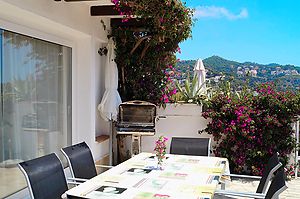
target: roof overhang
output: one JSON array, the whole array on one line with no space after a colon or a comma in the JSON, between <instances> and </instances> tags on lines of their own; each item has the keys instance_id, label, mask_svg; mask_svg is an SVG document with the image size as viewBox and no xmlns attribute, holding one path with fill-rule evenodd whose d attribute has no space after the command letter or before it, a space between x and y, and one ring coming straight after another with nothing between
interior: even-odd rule
<instances>
[{"instance_id":1,"label":"roof overhang","mask_svg":"<svg viewBox=\"0 0 300 199\"><path fill-rule=\"evenodd\" d=\"M111 1L112 0L53 0L58 2L62 1L70 3L79 3L86 4L90 6L90 15L94 17L110 18L112 27L121 26L142 27L145 23L145 19L130 19L126 22L122 22L123 15L120 15L115 6ZM128 8L127 8L123 11L129 11L132 9Z\"/></svg>"}]
</instances>

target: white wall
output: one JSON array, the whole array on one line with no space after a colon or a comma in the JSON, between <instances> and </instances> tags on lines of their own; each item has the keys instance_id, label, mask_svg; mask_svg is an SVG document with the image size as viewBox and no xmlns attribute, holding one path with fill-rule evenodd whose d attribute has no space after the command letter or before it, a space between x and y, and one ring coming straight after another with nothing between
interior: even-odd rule
<instances>
[{"instance_id":1,"label":"white wall","mask_svg":"<svg viewBox=\"0 0 300 199\"><path fill-rule=\"evenodd\" d=\"M206 137L212 138L212 136L205 133L199 134L198 131L206 128L209 121L201 116L202 111L202 107L194 104L185 104L181 105L167 104L166 109L162 108L157 108L157 115L159 119L156 123L156 134L153 136L143 136L141 145L142 151L147 152L154 152L153 150L155 146L155 142L161 134L169 139L167 143L167 153L169 153L171 140L172 137L191 137L208 138Z\"/></svg>"},{"instance_id":2,"label":"white wall","mask_svg":"<svg viewBox=\"0 0 300 199\"><path fill-rule=\"evenodd\" d=\"M166 144L166 152L169 153L170 151L170 145L172 137L179 137L202 138L211 138L211 150L215 143L212 138L212 135L209 135L205 132L199 134L199 130L204 130L210 120L206 119L202 116L202 107L195 104L167 104L166 108L157 107L157 118L155 126L155 135L151 136L141 136L141 152L147 152L154 153L155 142L160 136L164 136L169 139ZM126 136L124 143L125 143L125 151L130 150L131 146L131 136ZM117 154L117 143L114 139L115 146L114 151L115 158L114 162L117 162L116 158ZM124 151L123 155L127 154ZM212 157L214 155L211 153Z\"/></svg>"},{"instance_id":3,"label":"white wall","mask_svg":"<svg viewBox=\"0 0 300 199\"><path fill-rule=\"evenodd\" d=\"M97 50L107 42L106 32L104 31L99 18L90 16L89 6L84 3L76 3L56 2L52 0L0 0L0 28L9 30L53 42L72 47L72 136L72 143L76 143L82 141L86 141L91 148L95 159L97 160L108 154L108 141L99 144L95 142L95 134L107 134L108 130L108 125L95 116L97 115L96 105L99 103L104 91L104 83L103 58L98 55ZM109 20L103 19L109 28Z\"/></svg>"},{"instance_id":4,"label":"white wall","mask_svg":"<svg viewBox=\"0 0 300 199\"><path fill-rule=\"evenodd\" d=\"M96 110L99 103L100 103L104 93L103 92L105 89L105 83L104 79L105 79L103 75L105 71L106 57L103 57L103 59L101 59L100 67L95 67L95 85L98 85L99 87L99 88L95 90L95 110ZM102 117L101 116L99 111L97 111L95 112L96 124L96 136L103 135L109 135L110 133L110 126L109 122L104 121ZM100 47L102 47L106 46L106 44L102 44L104 45ZM98 50L98 49L99 48L95 49Z\"/></svg>"}]
</instances>

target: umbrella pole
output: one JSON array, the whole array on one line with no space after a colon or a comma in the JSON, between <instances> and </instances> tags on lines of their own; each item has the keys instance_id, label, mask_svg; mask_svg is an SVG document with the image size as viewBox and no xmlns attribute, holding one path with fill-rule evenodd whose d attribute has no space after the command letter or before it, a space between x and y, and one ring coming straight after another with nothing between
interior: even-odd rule
<instances>
[{"instance_id":1,"label":"umbrella pole","mask_svg":"<svg viewBox=\"0 0 300 199\"><path fill-rule=\"evenodd\" d=\"M113 120L110 120L110 131L109 146L109 165L112 166L113 156Z\"/></svg>"}]
</instances>

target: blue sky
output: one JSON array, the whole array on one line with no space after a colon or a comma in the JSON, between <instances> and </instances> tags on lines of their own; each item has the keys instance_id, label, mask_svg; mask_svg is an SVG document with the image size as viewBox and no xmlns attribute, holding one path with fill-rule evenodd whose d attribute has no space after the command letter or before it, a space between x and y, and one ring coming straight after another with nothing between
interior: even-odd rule
<instances>
[{"instance_id":1,"label":"blue sky","mask_svg":"<svg viewBox=\"0 0 300 199\"><path fill-rule=\"evenodd\" d=\"M247 61L251 61L264 64L270 63L289 64L300 66L300 0L185 0L188 6L196 9L195 15L196 21L193 28L193 38L185 41L180 44L182 53L178 54L178 58L184 60L201 58L203 59L213 55L217 55L228 59L242 62Z\"/></svg>"}]
</instances>

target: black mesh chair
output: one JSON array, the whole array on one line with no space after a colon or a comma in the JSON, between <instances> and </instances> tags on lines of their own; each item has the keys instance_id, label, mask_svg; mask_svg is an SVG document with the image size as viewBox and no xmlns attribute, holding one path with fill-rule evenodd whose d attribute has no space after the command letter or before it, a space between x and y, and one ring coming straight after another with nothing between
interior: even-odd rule
<instances>
[{"instance_id":1,"label":"black mesh chair","mask_svg":"<svg viewBox=\"0 0 300 199\"><path fill-rule=\"evenodd\" d=\"M209 156L210 154L210 147L211 139L209 138L191 138L177 137L173 137L171 141L170 152L170 154L186 155L205 156Z\"/></svg>"},{"instance_id":2,"label":"black mesh chair","mask_svg":"<svg viewBox=\"0 0 300 199\"><path fill-rule=\"evenodd\" d=\"M243 197L247 198L264 199L278 199L279 195L285 190L287 189L287 187L285 181L285 176L283 167L281 167L276 173L267 192L268 193L245 193L233 192L229 192L226 194L224 194L225 197L220 196L218 192L216 192L214 197L215 199L222 198L239 198Z\"/></svg>"},{"instance_id":3,"label":"black mesh chair","mask_svg":"<svg viewBox=\"0 0 300 199\"><path fill-rule=\"evenodd\" d=\"M93 157L90 149L86 143L82 142L77 144L67 147L61 149L62 153L63 153L67 160L71 171L71 174L73 178L70 178L70 180L81 181L85 181L92 178L96 176L97 174L96 166L108 168L111 168L111 166L99 165L95 165Z\"/></svg>"},{"instance_id":4,"label":"black mesh chair","mask_svg":"<svg viewBox=\"0 0 300 199\"><path fill-rule=\"evenodd\" d=\"M278 157L278 153L274 153L269 160L263 173L256 191L258 193L265 193L269 182L273 175L282 165L281 161L280 163Z\"/></svg>"},{"instance_id":5,"label":"black mesh chair","mask_svg":"<svg viewBox=\"0 0 300 199\"><path fill-rule=\"evenodd\" d=\"M226 176L228 176L236 178L240 178L256 180L260 180L259 184L257 188L256 193L261 193L265 194L270 181L273 175L282 165L278 158L278 153L274 153L269 160L266 166L262 175L263 176L254 176L242 175L230 174ZM218 190L220 191L216 191L220 194L225 194L231 191L223 190ZM223 185L223 189L225 188Z\"/></svg>"},{"instance_id":6,"label":"black mesh chair","mask_svg":"<svg viewBox=\"0 0 300 199\"><path fill-rule=\"evenodd\" d=\"M283 167L281 167L277 172L269 188L265 198L268 199L277 199L282 192L288 188L286 185L285 180L286 178Z\"/></svg>"},{"instance_id":7,"label":"black mesh chair","mask_svg":"<svg viewBox=\"0 0 300 199\"><path fill-rule=\"evenodd\" d=\"M25 176L30 194L32 199L61 199L63 194L68 190L67 184L65 176L62 165L56 154L53 153L48 155L38 158L20 163L18 165L21 170Z\"/></svg>"}]
</instances>

